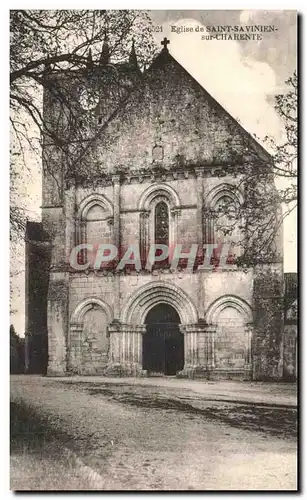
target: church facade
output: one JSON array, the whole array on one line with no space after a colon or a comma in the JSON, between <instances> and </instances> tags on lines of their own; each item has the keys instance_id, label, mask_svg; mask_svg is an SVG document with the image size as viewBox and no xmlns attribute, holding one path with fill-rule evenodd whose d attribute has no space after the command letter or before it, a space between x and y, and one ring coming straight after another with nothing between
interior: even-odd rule
<instances>
[{"instance_id":1,"label":"church facade","mask_svg":"<svg viewBox=\"0 0 307 500\"><path fill-rule=\"evenodd\" d=\"M238 180L227 174L225 144L232 141L242 147L247 139L259 156L267 154L216 101L202 88L170 54L166 44L145 72L139 70L133 48L128 64L112 65L108 59L108 47L104 46L102 59L80 75L69 76L72 90L80 99L78 127L83 127L88 135L86 153L65 177L67 159L55 144L45 144L45 155L54 168L44 169L41 231L49 236L39 243L46 253L40 265L48 267L46 297L38 311L32 306L27 308L27 343L44 335L49 348L47 374L55 376L76 374L134 376L164 375L190 377L255 379L278 378L282 376L282 319L283 269L282 260L241 269L234 264L203 266L204 245L218 242L221 237L210 214L212 210L226 199L245 196L243 192L233 190ZM197 247L196 264L188 270L182 257L175 269L171 267L170 255L146 269L149 248L154 244L161 244L172 250L179 245L183 253ZM93 265L101 245L114 245L119 255L98 267ZM139 249L141 268L131 265L119 266L120 257L131 247ZM104 81L109 72L116 72L116 86L121 81L125 90L115 93L113 79ZM52 99L45 95L44 112L53 116ZM76 266L71 265L72 250L79 249ZM37 331L35 314L46 317ZM32 260L28 267L28 278L36 264ZM32 252L37 242L29 239L28 246ZM242 227L240 223L232 241L237 237ZM282 242L276 241L282 254ZM28 303L32 290L28 287Z\"/></svg>"}]
</instances>

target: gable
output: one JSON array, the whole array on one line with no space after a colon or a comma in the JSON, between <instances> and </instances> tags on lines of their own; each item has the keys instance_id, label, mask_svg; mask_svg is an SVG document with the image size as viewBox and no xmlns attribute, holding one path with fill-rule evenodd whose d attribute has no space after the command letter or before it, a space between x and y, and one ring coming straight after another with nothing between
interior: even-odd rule
<instances>
[{"instance_id":1,"label":"gable","mask_svg":"<svg viewBox=\"0 0 307 500\"><path fill-rule=\"evenodd\" d=\"M235 151L242 157L242 161L249 161L245 151L253 150L256 155L269 162L271 157L193 78L167 51L162 51L145 74L143 79L131 93L127 101L118 110L109 122L103 126L96 141L89 145L87 153L83 159L83 165L88 175L89 169L98 174L102 172L106 174L118 171L129 173L145 171L157 168L168 170L184 167L226 165L234 159L229 151Z\"/></svg>"}]
</instances>

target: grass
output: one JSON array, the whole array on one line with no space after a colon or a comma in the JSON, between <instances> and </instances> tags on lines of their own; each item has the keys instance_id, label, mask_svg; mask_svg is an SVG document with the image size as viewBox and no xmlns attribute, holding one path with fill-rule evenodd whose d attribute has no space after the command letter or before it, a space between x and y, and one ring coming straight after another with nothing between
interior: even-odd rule
<instances>
[{"instance_id":1,"label":"grass","mask_svg":"<svg viewBox=\"0 0 307 500\"><path fill-rule=\"evenodd\" d=\"M62 445L61 435L51 431L46 421L38 417L37 413L30 407L26 406L22 403L11 403L11 465L10 469L11 477L11 490L18 491L64 491L93 490L93 485L90 477L80 468L80 464L76 463L75 454Z\"/></svg>"}]
</instances>

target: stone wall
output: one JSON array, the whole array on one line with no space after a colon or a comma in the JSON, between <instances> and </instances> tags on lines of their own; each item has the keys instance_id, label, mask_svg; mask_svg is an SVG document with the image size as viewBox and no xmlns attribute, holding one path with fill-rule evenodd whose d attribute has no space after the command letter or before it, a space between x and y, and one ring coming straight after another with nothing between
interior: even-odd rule
<instances>
[{"instance_id":1,"label":"stone wall","mask_svg":"<svg viewBox=\"0 0 307 500\"><path fill-rule=\"evenodd\" d=\"M46 373L48 360L47 316L47 299L49 279L51 251L50 244L47 240L47 235L43 232L41 223L28 221L26 231L25 258L26 263L25 284L26 284L25 295L25 373Z\"/></svg>"},{"instance_id":2,"label":"stone wall","mask_svg":"<svg viewBox=\"0 0 307 500\"><path fill-rule=\"evenodd\" d=\"M61 272L51 272L48 291L48 305L47 310L48 332L48 375L63 375L66 373L67 365L66 361L67 351L68 323L68 300L69 294L68 281L68 277L67 273Z\"/></svg>"},{"instance_id":3,"label":"stone wall","mask_svg":"<svg viewBox=\"0 0 307 500\"><path fill-rule=\"evenodd\" d=\"M283 290L283 273L281 265L270 266L258 266L254 270L254 281L253 300L254 322L253 359L253 375L256 380L278 379L282 377L283 367L282 350L283 338L282 334L283 330L283 305L284 301Z\"/></svg>"},{"instance_id":4,"label":"stone wall","mask_svg":"<svg viewBox=\"0 0 307 500\"><path fill-rule=\"evenodd\" d=\"M130 353L133 345L140 347L142 331L136 329L137 319L133 316L135 328L123 322L124 311L128 318L127 305L142 287L148 290L160 282L161 288L156 292L179 307L185 326L187 374L199 367L214 368L214 337L222 308L233 307L244 319L244 344L251 346L250 310L254 310L255 331L253 337L254 377L277 377L280 372L280 340L279 291L272 280L260 271L222 270L193 273L174 272L165 269L129 274L88 270L79 273L68 266L70 253L76 244L89 242L94 244L97 231L97 243L116 243L121 254L128 245L141 243L142 256L154 239L154 207L157 200L163 200L168 204L170 227L170 245L183 244L187 252L193 242L202 245L212 230L208 216L203 214L220 192L241 180L227 175L219 176L219 170L229 164L225 143L232 144L234 150L240 152L244 160L246 142L263 157L265 153L238 124L167 52L163 51L146 73L138 76L139 81L125 104L120 107L100 135L97 113L88 114L86 121L89 135L98 133L98 140L87 143L86 153L74 168L74 174L66 177L67 165L61 154L51 145L45 145L45 157L52 166L43 176L43 224L52 241L51 262L48 302L49 373L100 373L111 360L127 362L127 355L133 358L126 373L140 373L140 353ZM44 112L54 114L51 101L46 98Z\"/></svg>"},{"instance_id":5,"label":"stone wall","mask_svg":"<svg viewBox=\"0 0 307 500\"><path fill-rule=\"evenodd\" d=\"M264 310L267 318L267 305L263 306L263 296L265 288L257 274L256 288L253 292L255 276L251 270L242 271L234 267L226 271L222 269L188 274L182 271L172 273L168 270L155 270L150 273L145 272L116 275L112 272L106 275L99 271L77 272L68 273L63 282L67 288L68 301L65 308L61 302L61 320L56 325L53 313L50 316L50 332L54 329L59 330L59 324L63 324L62 333L66 332L61 342L57 341L58 357L60 345L73 351L69 369L74 372L91 373L99 373L107 367L109 356L109 345L104 352L95 346L106 332L106 321L101 322L105 325L99 331L94 316L101 313L93 313L93 326L89 336L87 330L88 319L82 320L82 328L71 328L71 318L75 310L82 301L93 298L99 298L111 308L113 317L119 319L120 313L137 290L143 286L152 282L171 283L183 290L197 309L199 319L207 321L207 312L215 301L224 297L226 302L230 296L240 299L251 307L255 306L262 319L254 321L257 326L257 333L253 335L254 378L278 377L280 371L278 347L271 345L272 339L263 318ZM58 247L54 243L53 262L60 264L66 247L66 253L76 240L76 215L85 200L89 197L102 196L110 205L110 211L114 214L114 186L107 186L105 190L101 187L94 190L80 188L67 191L65 215L66 227L63 227L63 211L59 209L48 209L48 214L54 214L53 221L57 221L62 229L55 236L54 241L62 242ZM193 192L197 191L197 179L192 176L186 179L186 184L177 180L159 183L157 190L163 192L163 185L172 188L179 200L179 209L171 222L176 233L176 242L183 244L188 252L192 243L199 242L199 200L188 196L187 183ZM141 227L142 222L140 216L142 199L147 191L155 188L155 184L139 182L130 184L134 193L133 203L126 184L120 186L120 245L122 249L130 244L139 243L142 236ZM206 178L202 180L205 194L201 205L206 204L206 197L210 198L210 192L218 186L218 178ZM278 331L278 302L274 317L268 319L270 325L274 323L276 342L280 342ZM114 224L108 226L107 242L115 242ZM273 304L277 304L274 290L271 295L269 310L273 311ZM249 346L250 340L243 327L242 342ZM205 334L199 333L198 338L200 345L207 342ZM70 355L66 353L62 356L61 366ZM97 243L101 242L101 231L97 232ZM54 345L51 332L49 346ZM95 243L95 234L92 235L91 243ZM78 200L73 211L73 200ZM56 304L49 304L54 310ZM185 205L182 200L191 202ZM204 220L201 229L204 231ZM181 190L176 192L175 186ZM276 369L276 355L278 356ZM53 363L50 357L49 364Z\"/></svg>"},{"instance_id":6,"label":"stone wall","mask_svg":"<svg viewBox=\"0 0 307 500\"><path fill-rule=\"evenodd\" d=\"M284 327L284 337L283 360L283 376L285 380L290 381L294 381L297 379L298 371L298 351L297 324L286 324Z\"/></svg>"},{"instance_id":7,"label":"stone wall","mask_svg":"<svg viewBox=\"0 0 307 500\"><path fill-rule=\"evenodd\" d=\"M299 346L298 331L298 277L296 273L285 273L284 277L285 279L285 289L284 312L284 329L283 336L284 334L283 351L283 375L286 381L295 381L298 376L298 365L299 355L298 350Z\"/></svg>"}]
</instances>

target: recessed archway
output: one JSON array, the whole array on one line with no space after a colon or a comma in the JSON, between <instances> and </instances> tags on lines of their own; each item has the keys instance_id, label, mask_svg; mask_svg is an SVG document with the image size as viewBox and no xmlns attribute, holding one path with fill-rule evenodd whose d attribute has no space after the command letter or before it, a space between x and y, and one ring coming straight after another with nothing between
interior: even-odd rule
<instances>
[{"instance_id":1,"label":"recessed archway","mask_svg":"<svg viewBox=\"0 0 307 500\"><path fill-rule=\"evenodd\" d=\"M113 208L112 204L107 197L101 194L95 193L97 194L92 194L83 199L79 205L77 213L77 218L80 219L86 220L87 214L92 207L97 205L103 208L106 213L106 217L110 217L113 216Z\"/></svg>"},{"instance_id":2,"label":"recessed archway","mask_svg":"<svg viewBox=\"0 0 307 500\"><path fill-rule=\"evenodd\" d=\"M157 234L157 221L161 220L161 217L157 217L157 210L163 206L165 214L167 214L167 237L163 238L162 239L161 243L168 245L172 248L176 243L178 239L177 231L178 225L178 216L181 203L178 195L172 187L166 184L155 184L148 187L142 194L137 205L140 211L140 240L142 257L145 259L146 255L151 244L160 243L160 238ZM165 264L169 260L169 256L164 263Z\"/></svg>"},{"instance_id":3,"label":"recessed archway","mask_svg":"<svg viewBox=\"0 0 307 500\"><path fill-rule=\"evenodd\" d=\"M225 295L220 297L211 304L208 308L206 312L206 320L208 324L215 324L219 315L221 311L226 308L231 307L237 310L241 314L244 319L244 323L252 323L253 319L253 315L252 310L250 306L246 301L241 298L234 295Z\"/></svg>"},{"instance_id":4,"label":"recessed archway","mask_svg":"<svg viewBox=\"0 0 307 500\"><path fill-rule=\"evenodd\" d=\"M138 207L140 211L145 210L149 210L151 205L154 204L156 199L164 199L168 201L170 208L179 208L181 204L179 197L175 190L170 186L166 184L154 184L146 189L142 194L140 198L138 203Z\"/></svg>"},{"instance_id":5,"label":"recessed archway","mask_svg":"<svg viewBox=\"0 0 307 500\"><path fill-rule=\"evenodd\" d=\"M71 316L71 321L70 319L71 324L82 324L85 313L90 310L94 307L99 307L104 310L107 316L109 324L113 318L113 313L111 307L105 302L99 298L95 297L89 297L78 304Z\"/></svg>"},{"instance_id":6,"label":"recessed archway","mask_svg":"<svg viewBox=\"0 0 307 500\"><path fill-rule=\"evenodd\" d=\"M145 321L146 325L146 332L143 337L143 368L150 375L156 374L163 375L174 375L183 369L184 363L184 337L179 329L180 317L177 311L171 305L164 303L160 303L156 305L147 313Z\"/></svg>"},{"instance_id":7,"label":"recessed archway","mask_svg":"<svg viewBox=\"0 0 307 500\"><path fill-rule=\"evenodd\" d=\"M206 313L206 319L208 323L215 325L215 332L213 340L213 362L216 369L231 373L244 373L251 369L251 325L253 317L251 308L247 302L240 298L235 296L227 295L219 298L211 304Z\"/></svg>"},{"instance_id":8,"label":"recessed archway","mask_svg":"<svg viewBox=\"0 0 307 500\"><path fill-rule=\"evenodd\" d=\"M71 316L70 321L67 358L69 372L81 374L92 375L102 373L108 361L109 341L108 331L107 329L113 318L113 312L110 306L98 297L89 297L78 304Z\"/></svg>"},{"instance_id":9,"label":"recessed archway","mask_svg":"<svg viewBox=\"0 0 307 500\"><path fill-rule=\"evenodd\" d=\"M169 282L155 281L151 281L137 290L130 298L123 309L121 315L121 322L125 324L132 324L139 325L145 324L145 320L148 313L152 307L160 303L168 304L174 308L178 313L182 324L194 324L198 322L198 315L197 310L191 298L179 287Z\"/></svg>"}]
</instances>

